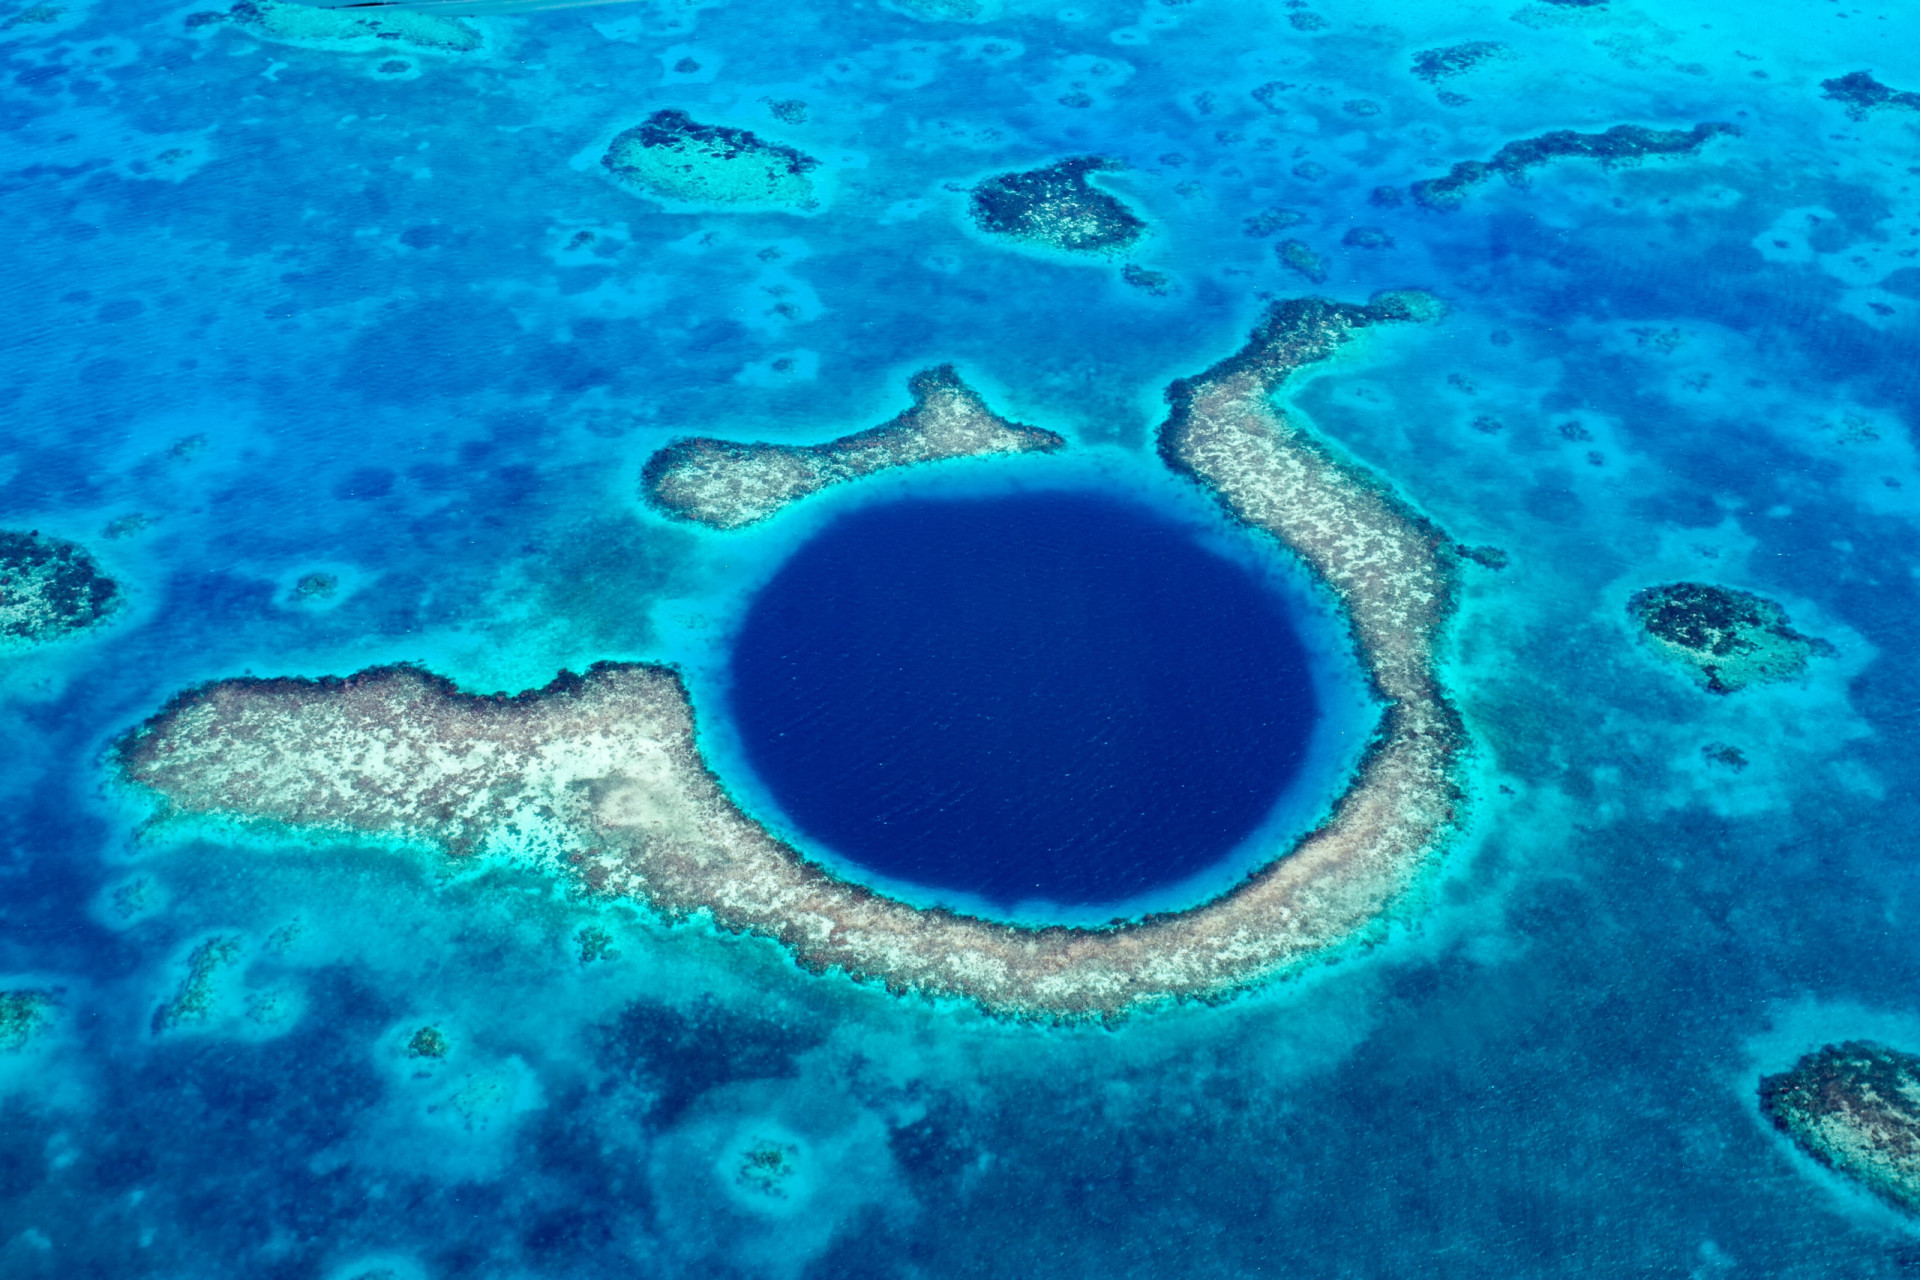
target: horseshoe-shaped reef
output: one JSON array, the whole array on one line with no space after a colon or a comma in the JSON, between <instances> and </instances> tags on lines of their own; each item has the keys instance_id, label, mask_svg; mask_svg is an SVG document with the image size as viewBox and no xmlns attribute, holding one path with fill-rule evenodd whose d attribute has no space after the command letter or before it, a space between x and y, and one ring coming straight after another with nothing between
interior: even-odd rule
<instances>
[{"instance_id":1,"label":"horseshoe-shaped reef","mask_svg":"<svg viewBox=\"0 0 1920 1280\"><path fill-rule=\"evenodd\" d=\"M1371 934L1425 872L1462 819L1465 733L1438 675L1439 648L1454 602L1454 551L1436 527L1271 402L1293 370L1328 358L1362 328L1437 314L1427 294L1394 292L1357 306L1313 298L1278 303L1238 355L1172 387L1157 447L1165 463L1212 493L1234 520L1287 546L1346 607L1359 659L1384 709L1372 742L1324 822L1227 892L1195 907L1100 927L1028 927L907 904L831 875L767 832L734 803L697 750L693 708L679 675L665 666L608 662L518 696L474 696L413 667L382 667L342 679L230 679L182 694L115 747L119 776L159 801L164 816L422 845L456 855L505 851L535 860L594 894L638 899L671 920L704 917L721 930L773 937L810 971L838 970L897 992L963 999L997 1015L1054 1020L1112 1020L1171 999L1216 999L1323 958ZM749 486L741 497L752 506L766 497Z\"/></svg>"}]
</instances>

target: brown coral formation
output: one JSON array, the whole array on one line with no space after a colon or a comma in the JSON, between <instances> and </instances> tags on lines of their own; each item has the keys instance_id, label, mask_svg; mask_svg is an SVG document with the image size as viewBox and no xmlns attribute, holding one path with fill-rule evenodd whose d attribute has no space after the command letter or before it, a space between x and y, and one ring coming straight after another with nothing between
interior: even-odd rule
<instances>
[{"instance_id":1,"label":"brown coral formation","mask_svg":"<svg viewBox=\"0 0 1920 1280\"><path fill-rule=\"evenodd\" d=\"M1799 1060L1790 1071L1761 1078L1759 1093L1762 1112L1810 1156L1908 1212L1920 1212L1920 1057L1873 1043L1855 1041L1825 1046Z\"/></svg>"},{"instance_id":2,"label":"brown coral formation","mask_svg":"<svg viewBox=\"0 0 1920 1280\"><path fill-rule=\"evenodd\" d=\"M723 529L740 528L769 518L786 507L827 487L889 469L963 457L1059 450L1066 442L1056 433L1005 421L992 413L949 365L917 373L910 383L914 405L882 426L813 446L734 442L704 437L674 441L654 454L643 468L642 489L649 504L674 517Z\"/></svg>"},{"instance_id":3,"label":"brown coral formation","mask_svg":"<svg viewBox=\"0 0 1920 1280\"><path fill-rule=\"evenodd\" d=\"M1328 357L1358 329L1422 316L1430 299L1400 294L1360 308L1310 299L1279 307L1242 354L1175 388L1160 447L1166 461L1216 494L1233 516L1289 545L1348 605L1360 654L1386 707L1381 728L1350 786L1322 825L1225 895L1198 907L1102 928L1028 928L911 906L833 877L772 837L737 808L699 757L689 697L670 669L610 663L519 696L473 696L409 667L376 669L345 680L228 680L182 696L119 745L122 775L159 796L175 813L262 822L336 835L398 839L463 855L481 851L522 857L575 880L585 892L640 898L670 918L704 917L721 929L776 938L809 970L840 970L896 991L964 999L998 1014L1053 1019L1112 1019L1173 998L1215 998L1310 962L1367 933L1422 873L1459 818L1460 725L1436 678L1436 647L1452 606L1451 550L1437 530L1273 406L1269 398L1294 368Z\"/></svg>"}]
</instances>

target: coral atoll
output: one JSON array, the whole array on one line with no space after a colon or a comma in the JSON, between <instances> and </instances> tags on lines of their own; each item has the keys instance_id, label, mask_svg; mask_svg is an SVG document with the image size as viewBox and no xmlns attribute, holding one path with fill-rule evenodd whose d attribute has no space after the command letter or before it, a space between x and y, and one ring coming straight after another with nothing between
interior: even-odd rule
<instances>
[{"instance_id":1,"label":"coral atoll","mask_svg":"<svg viewBox=\"0 0 1920 1280\"><path fill-rule=\"evenodd\" d=\"M1788 1072L1761 1078L1759 1089L1761 1111L1808 1155L1909 1212L1920 1212L1920 1057L1866 1041L1826 1046L1800 1059Z\"/></svg>"},{"instance_id":2,"label":"coral atoll","mask_svg":"<svg viewBox=\"0 0 1920 1280\"><path fill-rule=\"evenodd\" d=\"M1368 933L1421 875L1460 817L1461 725L1439 682L1436 653L1453 604L1453 545L1375 479L1276 409L1270 399L1294 369L1327 358L1363 328L1436 315L1431 297L1383 294L1364 307L1306 299L1278 306L1239 355L1170 389L1171 413L1159 436L1161 458L1214 495L1234 519L1290 548L1345 606L1362 663L1383 706L1381 725L1347 789L1320 826L1223 896L1193 908L1099 928L1029 928L908 905L825 873L743 814L708 770L697 747L692 705L677 673L659 666L605 663L521 695L476 696L410 667L377 668L346 679L232 679L181 695L116 747L119 775L156 797L169 815L431 846L456 856L503 853L571 879L585 895L640 899L671 920L699 915L724 930L775 938L812 971L840 970L898 991L962 998L999 1014L1056 1019L1110 1019L1173 998L1214 998L1307 964ZM198 988L191 978L175 1003L185 1012Z\"/></svg>"},{"instance_id":3,"label":"coral atoll","mask_svg":"<svg viewBox=\"0 0 1920 1280\"><path fill-rule=\"evenodd\" d=\"M647 196L678 204L811 211L821 203L811 175L819 161L790 147L765 141L746 130L697 123L681 110L662 109L614 138L601 162L615 179Z\"/></svg>"},{"instance_id":4,"label":"coral atoll","mask_svg":"<svg viewBox=\"0 0 1920 1280\"><path fill-rule=\"evenodd\" d=\"M284 43L321 46L340 45L387 49L399 46L446 53L469 53L480 49L485 40L476 28L448 17L396 8L327 9L288 0L243 0L223 16L231 24L259 38ZM189 24L197 26L220 19L218 13L189 17Z\"/></svg>"},{"instance_id":5,"label":"coral atoll","mask_svg":"<svg viewBox=\"0 0 1920 1280\"><path fill-rule=\"evenodd\" d=\"M1811 657L1831 650L1825 642L1791 630L1788 616L1777 603L1752 593L1707 584L1683 582L1642 590L1629 598L1628 613L1641 629L1655 652L1687 669L1706 690L1724 695L1751 684L1794 679L1803 674Z\"/></svg>"},{"instance_id":6,"label":"coral atoll","mask_svg":"<svg viewBox=\"0 0 1920 1280\"><path fill-rule=\"evenodd\" d=\"M1716 136L1740 133L1738 127L1724 122L1705 122L1686 130L1662 130L1633 125L1618 125L1599 133L1587 134L1561 129L1505 145L1487 162L1465 161L1454 164L1446 176L1415 182L1410 189L1417 202L1433 209L1457 208L1471 188L1498 174L1519 186L1530 169L1556 159L1582 157L1595 159L1606 165L1630 164L1644 157L1693 154Z\"/></svg>"},{"instance_id":7,"label":"coral atoll","mask_svg":"<svg viewBox=\"0 0 1920 1280\"><path fill-rule=\"evenodd\" d=\"M918 373L910 382L914 405L887 424L821 444L801 446L694 438L672 442L651 456L643 469L642 488L648 504L674 517L723 529L739 528L769 518L788 505L830 486L893 468L970 456L1054 451L1064 446L1064 439L1052 432L1008 422L994 415L948 365Z\"/></svg>"},{"instance_id":8,"label":"coral atoll","mask_svg":"<svg viewBox=\"0 0 1920 1280\"><path fill-rule=\"evenodd\" d=\"M91 554L76 543L28 532L0 530L0 650L53 640L95 626L111 612L120 594L117 584L103 573Z\"/></svg>"},{"instance_id":9,"label":"coral atoll","mask_svg":"<svg viewBox=\"0 0 1920 1280\"><path fill-rule=\"evenodd\" d=\"M1117 254L1134 244L1145 232L1148 225L1115 197L1090 185L1087 175L1123 168L1119 162L1099 157L1071 158L1041 169L995 176L978 184L971 192L970 213L974 224L983 232L1038 246L1078 254Z\"/></svg>"}]
</instances>

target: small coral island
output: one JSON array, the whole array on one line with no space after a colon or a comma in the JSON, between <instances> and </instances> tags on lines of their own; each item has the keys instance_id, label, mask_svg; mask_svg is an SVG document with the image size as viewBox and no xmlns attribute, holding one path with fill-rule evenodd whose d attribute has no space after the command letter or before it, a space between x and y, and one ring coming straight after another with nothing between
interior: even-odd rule
<instances>
[{"instance_id":1,"label":"small coral island","mask_svg":"<svg viewBox=\"0 0 1920 1280\"><path fill-rule=\"evenodd\" d=\"M297 45L348 46L365 49L404 48L444 53L472 53L485 43L480 30L452 18L395 8L327 8L285 0L244 0L225 13L203 12L189 16L188 24L196 27L224 21L260 39Z\"/></svg>"},{"instance_id":2,"label":"small coral island","mask_svg":"<svg viewBox=\"0 0 1920 1280\"><path fill-rule=\"evenodd\" d=\"M1809 1156L1910 1213L1920 1213L1920 1057L1865 1041L1825 1046L1799 1060L1788 1072L1762 1078L1758 1089L1762 1113Z\"/></svg>"},{"instance_id":3,"label":"small coral island","mask_svg":"<svg viewBox=\"0 0 1920 1280\"><path fill-rule=\"evenodd\" d=\"M697 123L684 111L664 108L614 138L601 163L616 180L642 194L674 204L811 211L821 204L811 174L820 162L790 147L764 141L750 131Z\"/></svg>"},{"instance_id":4,"label":"small coral island","mask_svg":"<svg viewBox=\"0 0 1920 1280\"><path fill-rule=\"evenodd\" d=\"M652 455L643 469L642 490L649 504L671 516L719 529L735 529L762 521L801 499L830 486L898 467L971 456L1057 451L1066 441L1052 432L1008 422L994 415L949 365L916 374L910 382L913 406L882 426L816 445L800 446L693 438L673 442Z\"/></svg>"},{"instance_id":5,"label":"small coral island","mask_svg":"<svg viewBox=\"0 0 1920 1280\"><path fill-rule=\"evenodd\" d=\"M1561 129L1505 145L1488 161L1464 161L1454 164L1445 176L1415 182L1410 189L1416 201L1426 207L1445 210L1458 207L1472 188L1498 174L1513 184L1522 184L1529 169L1562 158L1588 157L1610 166L1634 163L1647 156L1693 155L1716 136L1740 134L1738 127L1726 122L1706 122L1687 130L1662 130L1633 125L1617 125L1601 133L1587 134Z\"/></svg>"},{"instance_id":6,"label":"small coral island","mask_svg":"<svg viewBox=\"0 0 1920 1280\"><path fill-rule=\"evenodd\" d=\"M1069 158L1042 169L997 175L980 183L971 192L970 215L975 226L984 233L1043 248L1080 255L1115 255L1135 244L1147 231L1147 224L1113 196L1090 185L1088 175L1124 168L1118 161L1099 157Z\"/></svg>"},{"instance_id":7,"label":"small coral island","mask_svg":"<svg viewBox=\"0 0 1920 1280\"><path fill-rule=\"evenodd\" d=\"M909 905L830 875L742 813L701 759L690 698L674 670L646 664L604 663L520 695L473 695L412 667L375 668L344 679L230 679L183 694L116 745L118 775L159 802L164 817L411 844L459 856L501 853L543 866L591 896L640 899L668 919L704 918L722 930L774 938L810 971L838 970L899 992L964 999L998 1015L1053 1020L1111 1020L1172 999L1214 999L1327 958L1372 932L1418 880L1461 820L1464 731L1439 677L1439 648L1454 605L1454 545L1378 480L1280 410L1271 399L1296 369L1327 359L1364 329L1437 315L1429 296L1382 294L1366 306L1302 299L1276 306L1240 354L1169 389L1171 412L1158 437L1161 459L1215 497L1234 520L1289 547L1346 607L1357 652L1385 709L1369 749L1321 825L1222 896L1189 909L1101 927L1025 927ZM736 512L724 502L698 508L725 522ZM925 397L961 393L936 376ZM737 510L743 518L766 508L758 497Z\"/></svg>"},{"instance_id":8,"label":"small coral island","mask_svg":"<svg viewBox=\"0 0 1920 1280\"><path fill-rule=\"evenodd\" d=\"M57 639L91 628L106 618L119 600L119 586L103 573L91 553L78 544L38 533L0 530L0 652Z\"/></svg>"},{"instance_id":9,"label":"small coral island","mask_svg":"<svg viewBox=\"0 0 1920 1280\"><path fill-rule=\"evenodd\" d=\"M1729 694L1750 684L1790 680L1803 675L1811 657L1832 651L1828 643L1791 630L1788 616L1776 602L1748 592L1706 584L1681 582L1643 590L1630 597L1627 611L1658 655L1683 667L1710 693Z\"/></svg>"}]
</instances>

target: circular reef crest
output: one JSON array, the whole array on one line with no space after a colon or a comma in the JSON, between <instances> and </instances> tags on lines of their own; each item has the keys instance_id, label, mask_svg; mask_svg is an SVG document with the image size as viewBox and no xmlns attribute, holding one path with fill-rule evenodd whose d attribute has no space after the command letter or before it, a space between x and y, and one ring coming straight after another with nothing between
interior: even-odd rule
<instances>
[{"instance_id":1,"label":"circular reef crest","mask_svg":"<svg viewBox=\"0 0 1920 1280\"><path fill-rule=\"evenodd\" d=\"M1360 306L1307 297L1276 304L1240 353L1169 389L1170 412L1157 438L1161 460L1211 493L1234 521L1289 548L1345 606L1359 658L1383 707L1377 730L1349 783L1321 824L1224 894L1195 907L1097 927L1028 927L907 904L827 873L741 812L699 754L689 694L669 667L608 662L520 695L472 695L414 667L375 668L343 679L230 679L183 693L116 746L119 775L174 818L419 844L457 857L493 853L535 860L592 895L637 899L669 919L703 918L719 929L774 938L810 971L838 970L899 992L964 1000L1001 1017L1110 1021L1175 999L1215 1000L1305 966L1369 936L1422 876L1462 820L1465 732L1438 675L1439 647L1454 605L1457 554L1440 530L1274 405L1273 396L1296 368L1327 359L1361 329L1439 314L1429 295L1385 293ZM886 425L823 447L672 444L643 477L643 496L667 515L724 530L755 522L827 484L957 456L1061 448L1059 437L999 420L945 368L915 380L915 407Z\"/></svg>"}]
</instances>

